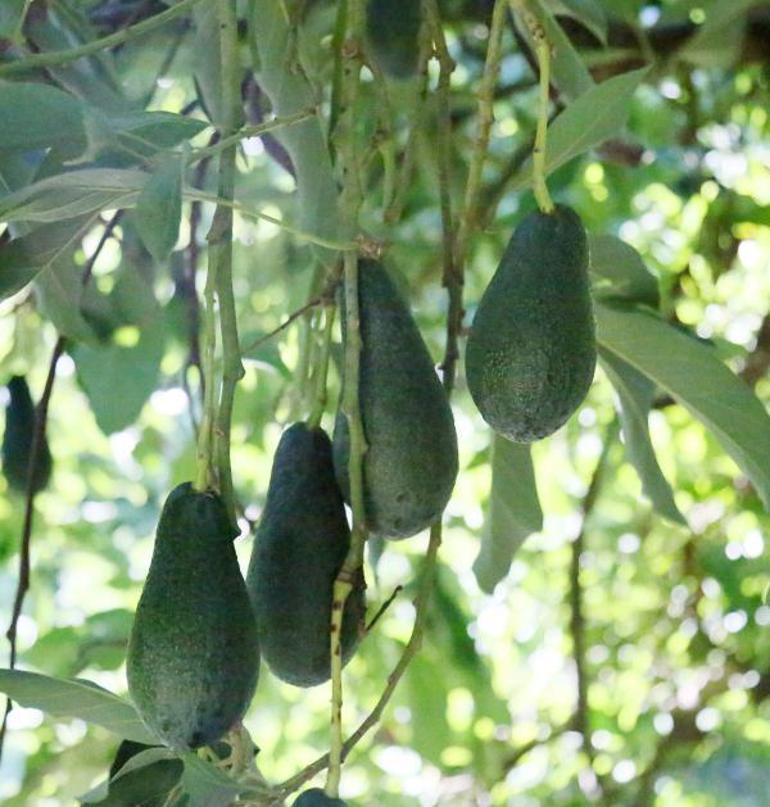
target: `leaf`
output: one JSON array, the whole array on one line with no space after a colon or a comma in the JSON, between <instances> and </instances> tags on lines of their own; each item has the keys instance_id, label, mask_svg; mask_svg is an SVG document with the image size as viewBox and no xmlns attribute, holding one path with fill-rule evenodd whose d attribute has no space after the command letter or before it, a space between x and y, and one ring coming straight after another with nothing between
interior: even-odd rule
<instances>
[{"instance_id":1,"label":"leaf","mask_svg":"<svg viewBox=\"0 0 770 807\"><path fill-rule=\"evenodd\" d=\"M209 126L205 121L173 113L161 111L143 111L132 114L106 117L109 127L119 135L124 135L130 144L141 153L149 154L155 151L169 149L194 137ZM148 149L141 149L142 145L153 147Z\"/></svg>"},{"instance_id":2,"label":"leaf","mask_svg":"<svg viewBox=\"0 0 770 807\"><path fill-rule=\"evenodd\" d=\"M77 247L85 233L91 226L93 218L87 217L80 220L69 220L41 226L26 234L7 242L0 244L0 301L16 293L36 278L39 273L51 267Z\"/></svg>"},{"instance_id":3,"label":"leaf","mask_svg":"<svg viewBox=\"0 0 770 807\"><path fill-rule=\"evenodd\" d=\"M0 83L0 107L3 111L3 124L0 128L0 149L20 150L25 152L56 146L70 158L80 155L87 146L83 104L76 98L52 86L36 83Z\"/></svg>"},{"instance_id":4,"label":"leaf","mask_svg":"<svg viewBox=\"0 0 770 807\"><path fill-rule=\"evenodd\" d=\"M133 206L141 190L147 182L148 174L143 171L130 169L87 168L45 178L0 199L0 222L23 221L54 222L100 211L107 208L116 209Z\"/></svg>"},{"instance_id":5,"label":"leaf","mask_svg":"<svg viewBox=\"0 0 770 807\"><path fill-rule=\"evenodd\" d=\"M615 76L593 87L570 105L557 117L549 128L545 159L545 170L548 175L570 160L615 135L624 125L629 113L630 101L636 89L647 72L648 67ZM530 186L532 179L532 162L530 157L512 182L512 189L517 190Z\"/></svg>"},{"instance_id":6,"label":"leaf","mask_svg":"<svg viewBox=\"0 0 770 807\"><path fill-rule=\"evenodd\" d=\"M20 40L21 29L29 0L5 0L0 5L0 38L4 38L16 42Z\"/></svg>"},{"instance_id":7,"label":"leaf","mask_svg":"<svg viewBox=\"0 0 770 807\"><path fill-rule=\"evenodd\" d=\"M21 706L39 709L53 717L78 718L90 723L101 726L123 738L151 744L158 742L141 721L132 705L121 698L91 682L80 680L63 680L33 673L16 670L0 669L0 690Z\"/></svg>"},{"instance_id":8,"label":"leaf","mask_svg":"<svg viewBox=\"0 0 770 807\"><path fill-rule=\"evenodd\" d=\"M620 414L626 451L641 480L645 494L650 500L658 513L672 521L686 526L687 522L676 505L671 488L659 466L649 434L648 417L656 386L647 378L621 359L605 350L600 348L600 358L604 369L617 392L620 400Z\"/></svg>"},{"instance_id":9,"label":"leaf","mask_svg":"<svg viewBox=\"0 0 770 807\"><path fill-rule=\"evenodd\" d=\"M83 291L81 280L81 268L76 265L69 255L55 262L47 269L39 273L34 281L41 310L54 325L60 333L77 342L98 342L96 334L81 312L81 302Z\"/></svg>"},{"instance_id":10,"label":"leaf","mask_svg":"<svg viewBox=\"0 0 770 807\"><path fill-rule=\"evenodd\" d=\"M598 300L595 308L598 342L605 350L625 361L669 393L708 428L751 480L766 508L770 510L770 419L762 404L745 383L731 372L719 359L712 348L681 331L668 325L652 312L628 306L611 305Z\"/></svg>"},{"instance_id":11,"label":"leaf","mask_svg":"<svg viewBox=\"0 0 770 807\"><path fill-rule=\"evenodd\" d=\"M552 52L551 63L551 80L565 99L572 101L591 90L595 85L586 65L553 15L545 6L542 0L528 0L543 27ZM517 26L534 51L532 40L529 32L517 13L516 18Z\"/></svg>"},{"instance_id":12,"label":"leaf","mask_svg":"<svg viewBox=\"0 0 770 807\"><path fill-rule=\"evenodd\" d=\"M152 174L139 196L133 216L138 234L148 250L158 262L165 261L171 253L178 238L182 207L182 188L183 160L181 154L174 154L164 159L156 172Z\"/></svg>"},{"instance_id":13,"label":"leaf","mask_svg":"<svg viewBox=\"0 0 770 807\"><path fill-rule=\"evenodd\" d=\"M103 346L78 345L71 351L76 366L78 379L86 394L99 427L106 435L124 429L136 420L150 395L155 389L160 365L165 349L165 331L160 327L148 327L142 330L138 343L131 347L115 344Z\"/></svg>"},{"instance_id":14,"label":"leaf","mask_svg":"<svg viewBox=\"0 0 770 807\"><path fill-rule=\"evenodd\" d=\"M608 25L606 13L600 4L595 0L546 0L548 6L554 14L568 16L579 22L597 38L602 44L606 45Z\"/></svg>"},{"instance_id":15,"label":"leaf","mask_svg":"<svg viewBox=\"0 0 770 807\"><path fill-rule=\"evenodd\" d=\"M287 380L291 379L291 372L282 359L277 345L273 342L263 342L255 347L249 347L264 336L263 332L251 330L241 338L242 346L242 358L247 361L252 361L263 367L270 368L276 371Z\"/></svg>"},{"instance_id":16,"label":"leaf","mask_svg":"<svg viewBox=\"0 0 770 807\"><path fill-rule=\"evenodd\" d=\"M227 774L210 763L202 759L193 753L187 753L182 756L184 767L182 782L185 792L189 797L189 807L225 807L233 802L236 795L257 792L256 788L244 785L231 778Z\"/></svg>"},{"instance_id":17,"label":"leaf","mask_svg":"<svg viewBox=\"0 0 770 807\"><path fill-rule=\"evenodd\" d=\"M701 67L728 67L736 61L740 54L740 50L746 27L746 15L751 8L757 5L756 0L732 0L728 3L718 0L714 0L705 7L706 20L679 51L678 56L684 60Z\"/></svg>"},{"instance_id":18,"label":"leaf","mask_svg":"<svg viewBox=\"0 0 770 807\"><path fill-rule=\"evenodd\" d=\"M492 481L486 522L481 541L481 548L472 568L481 589L488 593L506 576L515 553L527 537L542 528L542 513L538 498L533 466L529 447L511 442L495 435L492 446Z\"/></svg>"},{"instance_id":19,"label":"leaf","mask_svg":"<svg viewBox=\"0 0 770 807\"><path fill-rule=\"evenodd\" d=\"M647 268L638 252L632 247L615 236L607 235L589 236L590 271L594 277L594 296L598 298L620 298L658 308L660 299L658 283L657 279Z\"/></svg>"}]
</instances>

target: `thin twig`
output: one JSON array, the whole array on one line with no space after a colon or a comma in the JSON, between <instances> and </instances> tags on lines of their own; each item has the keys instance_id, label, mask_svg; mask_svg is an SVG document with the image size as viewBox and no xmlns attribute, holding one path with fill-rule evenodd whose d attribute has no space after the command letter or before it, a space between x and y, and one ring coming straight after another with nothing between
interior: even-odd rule
<instances>
[{"instance_id":1,"label":"thin twig","mask_svg":"<svg viewBox=\"0 0 770 807\"><path fill-rule=\"evenodd\" d=\"M386 599L364 629L366 634L370 633L378 622L387 611L403 589L403 585L398 585L390 596Z\"/></svg>"},{"instance_id":2,"label":"thin twig","mask_svg":"<svg viewBox=\"0 0 770 807\"><path fill-rule=\"evenodd\" d=\"M34 427L28 463L25 508L20 547L19 574L10 623L5 635L10 645L9 660L9 668L14 670L17 660L17 645L18 623L30 584L31 558L31 540L34 518L34 503L36 495L36 486L37 470L45 440L49 405L54 385L57 365L65 346L65 337L59 336L55 344L50 361L43 393L36 409ZM117 211L107 224L93 253L86 265L81 276L81 286L85 287L91 278L95 263L121 217L122 211ZM12 701L8 698L0 730L0 758L6 733L8 716L12 708Z\"/></svg>"},{"instance_id":3,"label":"thin twig","mask_svg":"<svg viewBox=\"0 0 770 807\"><path fill-rule=\"evenodd\" d=\"M179 2L162 12L134 25L71 49L45 52L28 56L21 60L0 64L0 77L37 68L44 68L66 64L81 58L118 45L137 37L162 25L183 14L200 0L179 0Z\"/></svg>"}]
</instances>

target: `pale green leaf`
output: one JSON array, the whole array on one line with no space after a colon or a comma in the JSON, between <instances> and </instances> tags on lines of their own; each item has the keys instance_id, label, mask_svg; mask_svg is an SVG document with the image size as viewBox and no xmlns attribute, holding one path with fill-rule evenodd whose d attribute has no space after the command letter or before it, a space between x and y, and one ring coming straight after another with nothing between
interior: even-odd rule
<instances>
[{"instance_id":1,"label":"pale green leaf","mask_svg":"<svg viewBox=\"0 0 770 807\"><path fill-rule=\"evenodd\" d=\"M659 289L657 279L647 268L638 252L632 247L615 236L609 235L589 235L590 269L592 275L594 296L598 298L620 298L657 308L659 304Z\"/></svg>"}]
</instances>

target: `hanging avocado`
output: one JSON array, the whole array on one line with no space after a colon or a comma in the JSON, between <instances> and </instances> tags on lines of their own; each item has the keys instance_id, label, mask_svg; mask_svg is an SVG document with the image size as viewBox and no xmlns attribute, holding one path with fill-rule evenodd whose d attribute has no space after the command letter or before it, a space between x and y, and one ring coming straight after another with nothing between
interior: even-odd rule
<instances>
[{"instance_id":1,"label":"hanging avocado","mask_svg":"<svg viewBox=\"0 0 770 807\"><path fill-rule=\"evenodd\" d=\"M256 623L232 542L235 537L225 506L216 493L195 491L189 482L174 488L164 505L159 522L152 561L136 613L129 643L127 666L129 692L145 724L175 752L214 743L242 718L252 697L258 677L259 656Z\"/></svg>"},{"instance_id":2,"label":"hanging avocado","mask_svg":"<svg viewBox=\"0 0 770 807\"><path fill-rule=\"evenodd\" d=\"M293 807L346 807L346 802L341 799L328 796L321 788L313 788L302 793L293 803Z\"/></svg>"},{"instance_id":3,"label":"hanging avocado","mask_svg":"<svg viewBox=\"0 0 770 807\"><path fill-rule=\"evenodd\" d=\"M359 293L361 348L359 388L360 407L367 447L364 457L364 495L367 526L373 534L391 538L403 538L421 532L440 516L450 497L458 471L457 439L452 414L446 394L437 376L429 353L411 313L382 265L374 261L360 260L359 265ZM345 497L349 502L349 479L348 475L349 433L346 417L340 412L337 417L334 436L334 459L337 479Z\"/></svg>"},{"instance_id":4,"label":"hanging avocado","mask_svg":"<svg viewBox=\"0 0 770 807\"><path fill-rule=\"evenodd\" d=\"M553 213L533 212L515 230L498 268L479 305L467 343L466 371L469 390L482 416L495 431L515 442L530 443L551 434L564 424L585 398L593 378L596 361L595 333L588 279L588 244L582 221L572 209L558 205Z\"/></svg>"},{"instance_id":5,"label":"hanging avocado","mask_svg":"<svg viewBox=\"0 0 770 807\"><path fill-rule=\"evenodd\" d=\"M346 557L350 544L350 533L341 494L335 481L330 440L323 430L297 422L283 433L275 454L265 507L258 528L247 577L247 586L255 609L263 658L276 676L287 683L303 687L321 684L330 678L330 622L334 581ZM341 641L343 663L350 658L360 639L365 609L364 582L362 577L348 598L343 618Z\"/></svg>"},{"instance_id":6,"label":"hanging avocado","mask_svg":"<svg viewBox=\"0 0 770 807\"><path fill-rule=\"evenodd\" d=\"M6 410L6 420L2 446L2 468L10 488L25 494L27 487L29 465L36 420L35 407L26 380L23 376L13 376L8 384L9 400ZM33 483L33 492L37 493L47 485L52 471L52 459L47 440L44 439L38 454Z\"/></svg>"}]
</instances>

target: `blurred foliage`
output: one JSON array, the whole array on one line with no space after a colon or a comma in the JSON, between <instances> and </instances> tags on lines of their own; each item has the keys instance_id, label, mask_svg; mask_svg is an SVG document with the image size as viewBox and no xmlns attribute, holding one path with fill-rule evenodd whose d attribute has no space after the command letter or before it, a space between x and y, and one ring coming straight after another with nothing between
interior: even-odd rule
<instances>
[{"instance_id":1,"label":"blurred foliage","mask_svg":"<svg viewBox=\"0 0 770 807\"><path fill-rule=\"evenodd\" d=\"M354 803L390 805L562 804L757 805L770 793L769 518L754 488L712 433L662 390L651 388L650 445L686 524L676 524L653 511L616 427L616 393L601 369L588 398L567 427L532 449L543 527L524 541L517 521L512 569L489 593L482 592L472 570L482 536L508 527L484 525L491 487L490 433L472 406L461 376L453 403L460 445L461 474L445 518L445 534L425 642L375 733L352 752L344 771L342 794ZM64 678L81 677L124 694L124 647L148 563L159 508L169 489L195 474L194 431L199 414L194 273L204 265L211 206L184 200L177 242L165 260L173 233L151 231L179 171L168 169L168 183L120 218L94 264L92 283L81 299L77 280L112 215L24 220L0 232L0 285L6 298L0 305L0 382L23 373L39 398L58 332L70 339L58 367L47 429L55 466L50 487L37 497L31 588L18 626L22 668ZM653 63L628 105L627 127L556 170L549 182L553 196L578 210L593 237L618 236L637 250L656 278L664 320L714 345L720 357L770 405L770 277L769 22L765 4L735 3L732 14L720 18L719 3L539 0L558 20L597 81ZM206 21L196 12L89 59L0 80L0 94L28 81L20 102L56 106L59 131L25 122L26 149L0 139L0 211L13 192L74 167L132 171L184 141L194 150L210 144L212 48L200 47ZM259 341L321 290L317 251L274 223L236 214L234 280L246 371L234 404L232 464L244 535L235 543L245 568L281 427L309 411L315 343L314 308L268 341ZM446 303L441 283L441 223L436 175L437 95L419 96L419 80L387 82L392 144L400 155L416 120L415 168L398 222L383 221L382 101L380 85L365 76L359 134L371 138L362 226L386 244L385 261L399 276L436 363L443 353ZM534 205L528 190L510 190L529 152L535 119L535 87L525 45L509 24L505 30L492 138L465 284L468 323L514 225ZM0 770L0 799L6 805L71 804L105 778L120 742L113 733L78 720L55 721L33 708L13 709ZM345 723L351 729L374 705L412 629L412 591L427 537L386 545L368 575L372 608L405 586L345 671ZM327 749L328 689L293 690L264 672L245 724L259 749L259 769L271 783L288 778ZM46 51L93 39L165 9L165 3L130 0L60 0L33 3L22 28L23 2L0 8L0 67L22 47ZM477 125L475 95L483 68L491 2L442 0L448 43L457 65L451 85L452 197L459 206ZM245 141L238 158L238 202L291 223L301 221L280 134ZM303 2L299 41L328 114L334 2ZM14 597L24 502L0 477L0 604L8 615ZM186 172L187 184L215 193L216 167L205 159ZM252 124L271 112L266 98L245 83L247 117ZM57 254L19 259L9 246L32 231L31 243ZM520 477L497 479L498 496L521 502ZM65 192L40 196L47 205L72 204ZM248 25L242 30L244 71L251 60ZM330 403L337 401L339 375L331 373ZM178 763L153 760L166 773ZM147 118L144 109L175 118Z\"/></svg>"}]
</instances>

